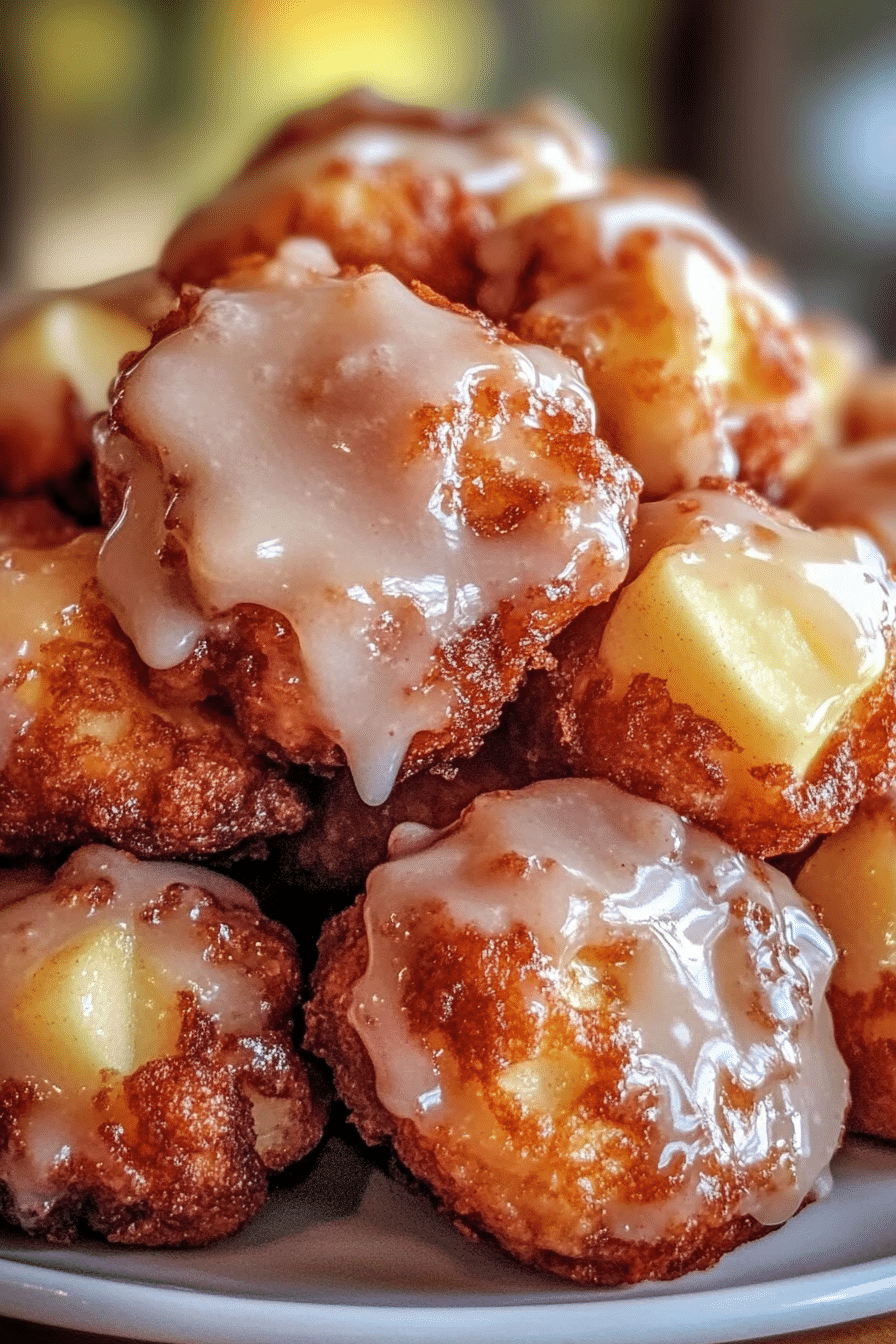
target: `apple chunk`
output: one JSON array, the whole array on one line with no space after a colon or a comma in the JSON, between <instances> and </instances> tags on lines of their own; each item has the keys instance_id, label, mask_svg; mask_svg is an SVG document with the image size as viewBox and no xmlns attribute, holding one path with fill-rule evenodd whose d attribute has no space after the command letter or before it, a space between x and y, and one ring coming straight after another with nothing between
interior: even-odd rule
<instances>
[{"instance_id":1,"label":"apple chunk","mask_svg":"<svg viewBox=\"0 0 896 1344\"><path fill-rule=\"evenodd\" d=\"M94 933L67 944L39 966L17 1001L13 1015L36 1067L49 1081L93 1088L100 1086L104 1069L126 1075L150 1059L169 1053L176 1045L179 1016L171 994L160 996L151 968L140 955L135 934L124 924L107 924Z\"/></svg>"},{"instance_id":2,"label":"apple chunk","mask_svg":"<svg viewBox=\"0 0 896 1344\"><path fill-rule=\"evenodd\" d=\"M59 299L46 302L10 331L0 343L0 372L11 374L24 371L62 374L75 390L87 414L93 414L106 407L108 387L117 371L119 361L126 352L144 349L149 338L147 329L131 317L83 300Z\"/></svg>"},{"instance_id":3,"label":"apple chunk","mask_svg":"<svg viewBox=\"0 0 896 1344\"><path fill-rule=\"evenodd\" d=\"M706 536L691 546L667 546L656 553L637 577L624 589L607 624L599 658L612 677L611 697L621 697L636 674L648 674L665 682L672 700L717 723L740 747L742 768L783 763L803 778L837 724L883 672L887 655L883 639L866 641L838 600L843 590L861 579L846 566L838 578L833 564L815 563L815 572L802 554L793 563L782 544L770 545L768 557L728 547L716 536ZM832 576L830 593L821 586Z\"/></svg>"}]
</instances>

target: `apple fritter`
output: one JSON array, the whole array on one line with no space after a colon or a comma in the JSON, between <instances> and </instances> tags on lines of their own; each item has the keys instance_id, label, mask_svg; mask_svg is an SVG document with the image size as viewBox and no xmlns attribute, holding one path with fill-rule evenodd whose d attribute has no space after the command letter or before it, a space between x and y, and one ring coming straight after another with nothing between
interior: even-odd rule
<instances>
[{"instance_id":1,"label":"apple fritter","mask_svg":"<svg viewBox=\"0 0 896 1344\"><path fill-rule=\"evenodd\" d=\"M41 295L27 302L0 325L0 492L9 495L25 495L52 488L65 491L70 480L90 459L90 419L108 406L108 389L123 354L146 347L151 327L173 303L173 292L151 272L142 272L90 287Z\"/></svg>"},{"instance_id":2,"label":"apple fritter","mask_svg":"<svg viewBox=\"0 0 896 1344\"><path fill-rule=\"evenodd\" d=\"M14 509L19 523L39 524L38 545L4 545L0 562L0 854L41 856L94 840L108 841L147 857L222 852L248 838L301 829L309 812L300 790L287 783L280 768L250 751L231 720L210 705L181 706L164 702L151 688L149 675L98 594L94 575L102 534L88 531L53 545L53 515L41 522L33 502L7 507L6 522Z\"/></svg>"},{"instance_id":3,"label":"apple fritter","mask_svg":"<svg viewBox=\"0 0 896 1344\"><path fill-rule=\"evenodd\" d=\"M0 1213L30 1233L65 1243L82 1226L120 1243L152 1246L201 1245L233 1232L259 1210L266 1196L267 1174L303 1157L321 1138L324 1112L290 1038L300 974L288 931L262 916L249 891L226 878L186 864L148 863L99 845L80 849L54 877L22 884L15 873L0 873Z\"/></svg>"},{"instance_id":4,"label":"apple fritter","mask_svg":"<svg viewBox=\"0 0 896 1344\"><path fill-rule=\"evenodd\" d=\"M191 682L226 698L243 732L258 746L302 765L348 763L360 796L373 806L386 800L398 776L473 754L530 667L545 663L547 644L580 610L612 592L624 576L639 478L597 438L593 402L574 365L553 350L523 344L482 318L378 269L342 274L321 244L312 240L285 244L273 262L240 269L224 287L188 294L147 351L120 376L108 425L97 429L99 469L108 534L97 570L105 598L147 665L166 672L186 696Z\"/></svg>"},{"instance_id":5,"label":"apple fritter","mask_svg":"<svg viewBox=\"0 0 896 1344\"><path fill-rule=\"evenodd\" d=\"M579 1281L608 1285L671 1277L714 1263L725 1251L782 1223L812 1197L840 1140L848 1087L824 997L835 949L786 878L656 804L632 797L604 781L562 780L480 797L447 832L400 826L392 836L390 861L372 872L365 896L325 927L307 1020L307 1044L332 1064L338 1089L367 1142L390 1141L397 1155L463 1231L488 1235L521 1259Z\"/></svg>"},{"instance_id":6,"label":"apple fritter","mask_svg":"<svg viewBox=\"0 0 896 1344\"><path fill-rule=\"evenodd\" d=\"M811 349L791 298L681 185L617 172L604 191L590 199L558 204L484 238L477 255L489 277L480 289L479 303L490 316L507 320L523 339L552 345L580 363L597 405L601 434L641 473L647 498L660 498L709 476L743 479L771 497L780 498L805 469L814 448L822 397L811 363Z\"/></svg>"},{"instance_id":7,"label":"apple fritter","mask_svg":"<svg viewBox=\"0 0 896 1344\"><path fill-rule=\"evenodd\" d=\"M883 555L864 534L844 529L812 531L740 486L701 489L642 506L633 538L631 575L615 599L582 615L552 646L559 665L552 675L561 730L577 773L606 776L632 791L675 807L749 854L766 855L798 851L816 836L842 828L863 795L884 789L893 776L894 692L894 588Z\"/></svg>"},{"instance_id":8,"label":"apple fritter","mask_svg":"<svg viewBox=\"0 0 896 1344\"><path fill-rule=\"evenodd\" d=\"M604 137L577 112L556 100L536 99L508 115L466 116L396 103L357 89L325 105L290 117L219 195L193 212L177 229L162 253L161 270L173 283L209 284L241 256L259 251L270 257L287 237L307 235L324 239L342 265L380 264L406 282L418 279L454 301L474 303L479 275L475 260L476 241L488 230L549 203L593 192L603 179L608 151Z\"/></svg>"}]
</instances>

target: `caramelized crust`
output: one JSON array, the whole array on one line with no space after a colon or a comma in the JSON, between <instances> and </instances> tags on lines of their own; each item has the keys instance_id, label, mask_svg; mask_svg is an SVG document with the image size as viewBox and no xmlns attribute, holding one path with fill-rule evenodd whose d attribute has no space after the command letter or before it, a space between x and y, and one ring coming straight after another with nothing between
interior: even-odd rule
<instances>
[{"instance_id":1,"label":"caramelized crust","mask_svg":"<svg viewBox=\"0 0 896 1344\"><path fill-rule=\"evenodd\" d=\"M590 676L604 615L587 613L555 647L561 670L554 683L561 740L567 745L573 770L584 775L609 778L630 792L665 803L712 830L744 852L764 857L801 850L816 837L844 826L865 794L885 788L893 773L892 735L896 726L896 669L890 656L886 676L860 700L806 778L800 779L786 765L757 768L751 772L755 783L745 791L729 766L741 748L711 720L694 714L687 704L673 702L663 681L643 674L636 676L620 701L606 698L606 684ZM570 689L580 678L588 682L581 694Z\"/></svg>"},{"instance_id":2,"label":"caramelized crust","mask_svg":"<svg viewBox=\"0 0 896 1344\"><path fill-rule=\"evenodd\" d=\"M875 990L850 993L834 982L828 992L838 1046L849 1069L851 1104L847 1119L847 1128L854 1131L896 1141L896 973L883 970Z\"/></svg>"}]
</instances>

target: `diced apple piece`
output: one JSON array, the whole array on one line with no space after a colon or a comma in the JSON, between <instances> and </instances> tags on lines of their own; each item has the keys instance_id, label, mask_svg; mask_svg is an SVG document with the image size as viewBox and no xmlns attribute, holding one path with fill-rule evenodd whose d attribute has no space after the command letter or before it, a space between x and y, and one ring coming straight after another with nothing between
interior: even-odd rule
<instances>
[{"instance_id":1,"label":"diced apple piece","mask_svg":"<svg viewBox=\"0 0 896 1344\"><path fill-rule=\"evenodd\" d=\"M16 1003L14 1017L30 1054L49 1081L90 1088L100 1087L104 1069L126 1075L150 1059L170 1052L177 1039L176 1005L159 1002L152 973L139 956L135 935L123 925L108 923L94 933L64 947L37 969Z\"/></svg>"},{"instance_id":2,"label":"diced apple piece","mask_svg":"<svg viewBox=\"0 0 896 1344\"><path fill-rule=\"evenodd\" d=\"M834 982L847 992L872 991L883 969L896 970L896 817L890 807L879 803L860 811L843 831L826 838L802 869L795 884L800 894L817 906L841 953L834 975Z\"/></svg>"},{"instance_id":3,"label":"diced apple piece","mask_svg":"<svg viewBox=\"0 0 896 1344\"><path fill-rule=\"evenodd\" d=\"M145 349L149 338L147 329L130 317L83 300L57 299L45 303L11 331L0 343L0 371L11 373L21 370L45 370L65 376L78 395L87 414L94 414L106 406L109 385L117 371L119 361L126 352Z\"/></svg>"},{"instance_id":4,"label":"diced apple piece","mask_svg":"<svg viewBox=\"0 0 896 1344\"><path fill-rule=\"evenodd\" d=\"M605 629L599 656L614 678L611 696L621 696L635 675L645 673L665 681L672 700L717 723L741 748L740 765L787 764L802 778L840 720L882 673L886 657L883 640L871 657L857 642L855 630L817 584L810 583L796 564L790 570L781 563L749 562L743 554L672 546L659 551L621 595Z\"/></svg>"},{"instance_id":5,"label":"diced apple piece","mask_svg":"<svg viewBox=\"0 0 896 1344\"><path fill-rule=\"evenodd\" d=\"M591 1072L585 1059L569 1051L562 1052L523 1061L506 1067L500 1075L499 1084L502 1090L515 1099L526 1113L536 1111L552 1115L569 1108L585 1090L591 1080Z\"/></svg>"}]
</instances>

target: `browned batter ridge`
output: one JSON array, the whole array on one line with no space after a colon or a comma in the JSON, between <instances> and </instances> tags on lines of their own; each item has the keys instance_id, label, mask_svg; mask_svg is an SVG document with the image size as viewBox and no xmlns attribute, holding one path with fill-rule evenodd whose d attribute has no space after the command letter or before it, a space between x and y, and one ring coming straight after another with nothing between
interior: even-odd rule
<instances>
[{"instance_id":1,"label":"browned batter ridge","mask_svg":"<svg viewBox=\"0 0 896 1344\"><path fill-rule=\"evenodd\" d=\"M17 894L15 873L3 877L5 904L0 910L0 958L5 972L0 1007L4 1031L0 1057L0 1206L6 1218L51 1241L69 1242L82 1226L119 1243L150 1246L202 1245L233 1232L260 1209L266 1197L267 1174L301 1158L322 1137L324 1110L291 1043L291 1021L300 979L292 939L285 929L262 916L249 893L235 883L187 865L143 863L102 846L80 849L52 881L33 879L26 895ZM91 1012L84 1015L82 990L89 983Z\"/></svg>"},{"instance_id":2,"label":"browned batter ridge","mask_svg":"<svg viewBox=\"0 0 896 1344\"><path fill-rule=\"evenodd\" d=\"M836 984L831 986L829 997L838 1046L849 1069L851 1102L846 1124L850 1130L896 1141L896 973L883 972L874 990L849 993Z\"/></svg>"}]
</instances>

